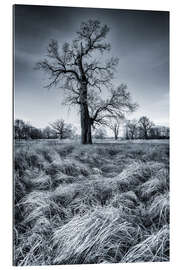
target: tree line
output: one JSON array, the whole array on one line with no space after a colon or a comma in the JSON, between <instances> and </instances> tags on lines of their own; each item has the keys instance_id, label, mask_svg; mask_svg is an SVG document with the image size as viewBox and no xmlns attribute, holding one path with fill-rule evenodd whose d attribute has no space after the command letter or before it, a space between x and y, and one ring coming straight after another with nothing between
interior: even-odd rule
<instances>
[{"instance_id":1,"label":"tree line","mask_svg":"<svg viewBox=\"0 0 180 270\"><path fill-rule=\"evenodd\" d=\"M142 139L169 139L169 128L165 126L158 126L153 123L147 116L143 116L138 120L134 119L132 120L128 120L124 118L110 117L106 120L99 128L95 127L91 136L97 139L104 139L108 137L107 129L111 130L113 133L115 141L120 137L127 140ZM24 140L33 139L74 139L78 137L77 130L72 124L68 124L62 119L57 120L51 123L43 129L37 128L17 118L14 123L14 138L18 140L26 139ZM120 135L120 130L123 129L123 134Z\"/></svg>"},{"instance_id":2,"label":"tree line","mask_svg":"<svg viewBox=\"0 0 180 270\"><path fill-rule=\"evenodd\" d=\"M134 119L132 120L128 120L126 123L125 138L133 140L134 139L169 139L169 127L163 126L159 126L154 124L148 117L144 116L143 116L138 120Z\"/></svg>"},{"instance_id":3,"label":"tree line","mask_svg":"<svg viewBox=\"0 0 180 270\"><path fill-rule=\"evenodd\" d=\"M66 138L73 139L76 135L76 129L72 124L68 124L62 119L57 120L49 124L49 126L48 126L43 129L42 129L35 127L28 123L20 119L15 119L14 124L14 138L18 140L26 139L24 140L33 139L58 139L56 138L63 139L68 139Z\"/></svg>"},{"instance_id":4,"label":"tree line","mask_svg":"<svg viewBox=\"0 0 180 270\"><path fill-rule=\"evenodd\" d=\"M111 117L110 121L105 123L105 126L109 128L110 128L113 133L115 141L116 140L117 140L121 131L123 130L123 134L121 134L121 138L128 140L141 139L169 139L169 127L156 125L147 117L145 116L141 116L138 121L137 119L130 120L123 118L123 119ZM107 131L104 127L100 127L102 128L97 129L94 134L94 137L98 139L105 139L107 136Z\"/></svg>"}]
</instances>

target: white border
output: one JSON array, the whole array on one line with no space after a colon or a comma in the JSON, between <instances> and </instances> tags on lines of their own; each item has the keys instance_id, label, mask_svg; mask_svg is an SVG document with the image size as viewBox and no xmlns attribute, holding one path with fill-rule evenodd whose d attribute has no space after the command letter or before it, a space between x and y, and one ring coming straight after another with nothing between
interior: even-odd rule
<instances>
[{"instance_id":1,"label":"white border","mask_svg":"<svg viewBox=\"0 0 180 270\"><path fill-rule=\"evenodd\" d=\"M1 47L1 60L0 65L1 71L0 104L1 113L0 111L1 121L0 144L1 185L0 204L1 210L0 233L1 231L0 244L0 263L1 269L12 269L12 192L12 106L12 4L24 4L66 6L96 7L111 8L129 9L162 10L166 10L170 11L171 23L171 73L170 94L171 98L170 117L171 141L171 263L153 263L102 265L60 266L52 266L52 269L62 268L63 269L80 269L107 269L111 268L116 269L120 267L123 269L136 269L140 270L145 268L147 269L178 269L180 265L179 245L180 237L180 219L179 214L180 180L178 167L179 163L179 153L180 149L179 145L180 123L179 117L180 97L180 89L179 85L180 77L180 65L178 60L180 60L180 33L179 29L180 21L180 16L179 1L173 0L169 1L163 0L137 1L129 0L124 1L106 0L68 0L55 0L51 1L43 0L20 1L4 0L1 4L1 21L0 25L1 29L1 39L0 43ZM47 269L48 266L33 267L33 269ZM31 267L22 267L19 269L32 269Z\"/></svg>"}]
</instances>

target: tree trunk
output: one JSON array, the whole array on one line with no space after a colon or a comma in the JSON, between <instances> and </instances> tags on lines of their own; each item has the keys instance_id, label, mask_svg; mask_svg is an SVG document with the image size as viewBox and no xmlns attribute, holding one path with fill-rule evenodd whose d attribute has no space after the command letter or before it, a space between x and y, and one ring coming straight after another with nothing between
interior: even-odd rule
<instances>
[{"instance_id":1,"label":"tree trunk","mask_svg":"<svg viewBox=\"0 0 180 270\"><path fill-rule=\"evenodd\" d=\"M148 139L147 130L145 130L144 133L145 137L144 135L145 139Z\"/></svg>"},{"instance_id":2,"label":"tree trunk","mask_svg":"<svg viewBox=\"0 0 180 270\"><path fill-rule=\"evenodd\" d=\"M114 131L114 137L116 141L118 138L118 128L116 126L113 131Z\"/></svg>"},{"instance_id":3,"label":"tree trunk","mask_svg":"<svg viewBox=\"0 0 180 270\"><path fill-rule=\"evenodd\" d=\"M87 101L87 87L85 84L82 89L81 98L80 102L81 102L80 106L81 122L81 143L84 144L92 144L91 127L91 122L89 114L88 106Z\"/></svg>"}]
</instances>

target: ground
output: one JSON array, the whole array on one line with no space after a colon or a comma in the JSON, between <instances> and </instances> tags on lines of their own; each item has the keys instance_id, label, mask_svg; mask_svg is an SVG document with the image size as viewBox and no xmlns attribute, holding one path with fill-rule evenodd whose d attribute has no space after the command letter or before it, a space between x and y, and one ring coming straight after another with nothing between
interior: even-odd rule
<instances>
[{"instance_id":1,"label":"ground","mask_svg":"<svg viewBox=\"0 0 180 270\"><path fill-rule=\"evenodd\" d=\"M14 265L41 265L64 264L103 263L158 261L169 261L169 140L153 141L119 141L115 143L111 140L97 141L92 145L81 145L77 142L42 141L20 142L15 142L14 162Z\"/></svg>"}]
</instances>

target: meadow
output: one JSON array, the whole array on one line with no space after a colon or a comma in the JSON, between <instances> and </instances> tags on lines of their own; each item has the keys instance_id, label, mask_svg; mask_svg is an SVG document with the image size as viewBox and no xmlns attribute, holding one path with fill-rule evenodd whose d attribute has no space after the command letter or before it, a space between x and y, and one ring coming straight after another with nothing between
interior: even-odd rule
<instances>
[{"instance_id":1,"label":"meadow","mask_svg":"<svg viewBox=\"0 0 180 270\"><path fill-rule=\"evenodd\" d=\"M22 266L31 265L89 264L103 263L154 262L169 261L169 141L144 141L138 142L127 142L119 141L115 143L104 141L97 142L92 145L81 145L77 142L60 143L51 141L21 142L15 143L14 152L14 265Z\"/></svg>"}]
</instances>

